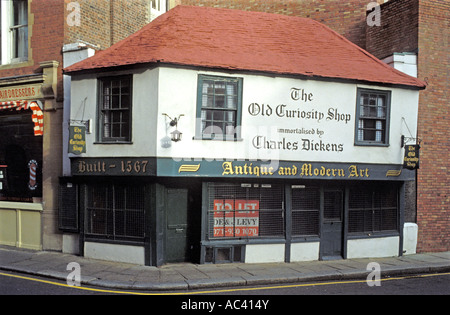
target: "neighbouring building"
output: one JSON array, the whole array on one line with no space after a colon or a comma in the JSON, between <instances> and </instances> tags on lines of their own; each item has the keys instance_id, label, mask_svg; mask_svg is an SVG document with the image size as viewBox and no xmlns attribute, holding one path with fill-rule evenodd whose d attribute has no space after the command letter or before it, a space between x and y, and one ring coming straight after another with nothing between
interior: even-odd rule
<instances>
[{"instance_id":1,"label":"neighbouring building","mask_svg":"<svg viewBox=\"0 0 450 315\"><path fill-rule=\"evenodd\" d=\"M404 167L405 148L402 144L403 136L417 132L419 91L426 88L425 82L394 69L322 24L311 19L258 12L184 6L177 6L126 39L91 57L65 68L64 73L71 77L70 152L71 174L61 181L61 197L60 220L67 247L83 256L158 266L165 263L187 261L205 263L240 262L286 262L343 258L396 256L416 249L405 234L405 185L415 179L415 171Z\"/></svg>"},{"instance_id":2,"label":"neighbouring building","mask_svg":"<svg viewBox=\"0 0 450 315\"><path fill-rule=\"evenodd\" d=\"M67 93L70 89L70 80L62 74L63 67L94 54L94 49L103 49L133 33L149 22L156 9L165 10L165 1L108 1L82 0L78 1L58 0L1 0L0 5L0 194L0 244L33 249L62 250L62 234L58 228L58 197L59 179L63 174L64 153L67 149L69 115L65 115L71 107Z\"/></svg>"},{"instance_id":3,"label":"neighbouring building","mask_svg":"<svg viewBox=\"0 0 450 315\"><path fill-rule=\"evenodd\" d=\"M421 144L421 163L417 173L416 186L414 190L417 197L417 211L409 218L409 222L417 222L418 228L418 243L417 250L421 252L450 251L450 199L448 147L450 146L447 134L450 126L447 119L450 101L449 93L450 89L449 82L450 65L449 61L450 49L448 42L450 35L450 5L449 1L429 0L422 1L416 0L392 0L380 6L381 22L379 27L368 27L366 36L367 40L366 49L379 58L400 70L427 81L427 89L420 93L418 128L417 133L412 132L407 136L411 138L411 143Z\"/></svg>"}]
</instances>

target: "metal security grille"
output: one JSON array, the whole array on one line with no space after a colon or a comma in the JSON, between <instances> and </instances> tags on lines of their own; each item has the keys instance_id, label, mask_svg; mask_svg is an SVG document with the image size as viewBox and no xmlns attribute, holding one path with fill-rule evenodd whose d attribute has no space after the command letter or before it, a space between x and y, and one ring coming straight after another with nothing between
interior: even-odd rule
<instances>
[{"instance_id":1,"label":"metal security grille","mask_svg":"<svg viewBox=\"0 0 450 315\"><path fill-rule=\"evenodd\" d=\"M395 187L388 186L386 187L373 187L363 188L365 187L353 188L350 190L349 203L349 233L371 233L385 231L398 231L398 189Z\"/></svg>"},{"instance_id":2,"label":"metal security grille","mask_svg":"<svg viewBox=\"0 0 450 315\"><path fill-rule=\"evenodd\" d=\"M58 196L59 194L59 210L58 217L59 229L66 231L78 232L79 223L78 210L78 198L77 185L70 183L61 183L59 189Z\"/></svg>"},{"instance_id":3,"label":"metal security grille","mask_svg":"<svg viewBox=\"0 0 450 315\"><path fill-rule=\"evenodd\" d=\"M86 220L85 228L87 236L117 240L130 240L139 241L143 240L144 234L144 217L144 187L138 186L106 185L89 185L87 188L87 197Z\"/></svg>"},{"instance_id":4,"label":"metal security grille","mask_svg":"<svg viewBox=\"0 0 450 315\"><path fill-rule=\"evenodd\" d=\"M208 224L207 233L208 239L247 238L270 237L284 237L284 191L282 185L246 184L222 183L208 183L208 205L207 216Z\"/></svg>"},{"instance_id":5,"label":"metal security grille","mask_svg":"<svg viewBox=\"0 0 450 315\"><path fill-rule=\"evenodd\" d=\"M303 188L292 188L292 236L315 236L319 234L319 224L320 202L320 191L318 187L307 187Z\"/></svg>"},{"instance_id":6,"label":"metal security grille","mask_svg":"<svg viewBox=\"0 0 450 315\"><path fill-rule=\"evenodd\" d=\"M343 197L342 190L325 190L324 193L324 220L339 221L343 220L342 219Z\"/></svg>"}]
</instances>

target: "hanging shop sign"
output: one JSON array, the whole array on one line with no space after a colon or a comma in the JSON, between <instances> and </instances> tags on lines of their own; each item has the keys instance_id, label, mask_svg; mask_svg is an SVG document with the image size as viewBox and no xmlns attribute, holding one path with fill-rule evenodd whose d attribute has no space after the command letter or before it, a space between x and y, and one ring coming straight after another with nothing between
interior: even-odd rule
<instances>
[{"instance_id":1,"label":"hanging shop sign","mask_svg":"<svg viewBox=\"0 0 450 315\"><path fill-rule=\"evenodd\" d=\"M419 164L420 160L419 159L419 155L420 145L405 145L405 153L403 163L403 167L407 169L412 170L419 169Z\"/></svg>"},{"instance_id":2,"label":"hanging shop sign","mask_svg":"<svg viewBox=\"0 0 450 315\"><path fill-rule=\"evenodd\" d=\"M81 153L86 153L86 127L84 126L69 126L69 143L68 152L71 153L78 155L83 154Z\"/></svg>"}]
</instances>

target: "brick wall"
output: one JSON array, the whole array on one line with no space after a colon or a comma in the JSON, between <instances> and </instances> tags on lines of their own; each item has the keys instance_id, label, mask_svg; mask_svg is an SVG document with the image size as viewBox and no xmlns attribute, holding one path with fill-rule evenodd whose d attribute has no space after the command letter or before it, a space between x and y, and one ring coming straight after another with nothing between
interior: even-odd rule
<instances>
[{"instance_id":1,"label":"brick wall","mask_svg":"<svg viewBox=\"0 0 450 315\"><path fill-rule=\"evenodd\" d=\"M61 26L63 25L63 12L64 8L63 3L59 0L29 0L31 15L29 30L31 37L29 58L30 64L26 66L6 66L0 67L0 77L5 77L22 75L35 73L39 63L44 61L55 60L62 63L61 46L64 34L64 30Z\"/></svg>"},{"instance_id":2,"label":"brick wall","mask_svg":"<svg viewBox=\"0 0 450 315\"><path fill-rule=\"evenodd\" d=\"M380 26L366 27L366 49L378 58L382 59L393 54L395 52L416 52L418 47L418 23L419 17L418 12L419 4L419 0L396 0L385 3L380 6L381 11Z\"/></svg>"},{"instance_id":3,"label":"brick wall","mask_svg":"<svg viewBox=\"0 0 450 315\"><path fill-rule=\"evenodd\" d=\"M98 46L102 50L123 39L137 31L149 22L149 1L145 0L75 0L80 6L80 24L72 26L65 24L65 35L64 44L71 43L81 40ZM64 0L66 5L73 1L71 0ZM66 18L71 12L66 10Z\"/></svg>"},{"instance_id":4,"label":"brick wall","mask_svg":"<svg viewBox=\"0 0 450 315\"><path fill-rule=\"evenodd\" d=\"M179 5L194 5L220 7L243 10L258 11L289 15L311 18L320 22L328 26L354 43L363 48L365 47L365 35L366 13L367 5L371 2L377 1L381 4L385 0L350 0L346 1L338 0L265 0L261 1L247 0L170 0L170 8Z\"/></svg>"},{"instance_id":5,"label":"brick wall","mask_svg":"<svg viewBox=\"0 0 450 315\"><path fill-rule=\"evenodd\" d=\"M79 39L98 45L103 49L137 31L148 22L149 13L148 8L149 4L148 0L75 0L29 0L30 23L29 27L30 43L29 64L0 66L0 77L16 76L36 73L39 62L55 60L61 64L58 70L58 95L62 97L62 45L68 43L72 43ZM72 11L67 11L67 5L70 1L80 3L80 26L68 26L67 17Z\"/></svg>"},{"instance_id":6,"label":"brick wall","mask_svg":"<svg viewBox=\"0 0 450 315\"><path fill-rule=\"evenodd\" d=\"M149 0L114 0L112 9L113 23L113 38L112 43L115 43L129 36L134 33L140 29L149 22Z\"/></svg>"},{"instance_id":7,"label":"brick wall","mask_svg":"<svg viewBox=\"0 0 450 315\"><path fill-rule=\"evenodd\" d=\"M418 200L417 219L419 227L419 238L418 251L450 251L450 245L450 144L449 136L450 124L450 117L449 113L450 101L450 86L449 82L450 66L450 45L449 41L450 19L450 2L439 0L420 0L419 13L419 28L418 45L419 51L418 68L419 78L426 79L428 83L428 88L420 93L419 110L419 138L423 139L421 146L421 167L418 173Z\"/></svg>"}]
</instances>

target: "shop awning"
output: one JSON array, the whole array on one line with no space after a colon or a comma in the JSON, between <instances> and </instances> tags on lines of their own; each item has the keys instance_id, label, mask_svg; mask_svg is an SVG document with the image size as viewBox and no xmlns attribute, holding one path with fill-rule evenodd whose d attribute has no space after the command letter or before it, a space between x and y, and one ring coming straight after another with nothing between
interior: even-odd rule
<instances>
[{"instance_id":1,"label":"shop awning","mask_svg":"<svg viewBox=\"0 0 450 315\"><path fill-rule=\"evenodd\" d=\"M43 112L36 101L18 100L20 101L14 101L0 102L0 111L3 110L13 109L20 110L25 110L30 109L32 112L32 120L34 123L34 136L43 136Z\"/></svg>"}]
</instances>

